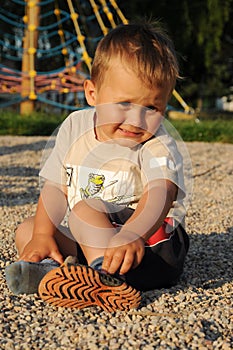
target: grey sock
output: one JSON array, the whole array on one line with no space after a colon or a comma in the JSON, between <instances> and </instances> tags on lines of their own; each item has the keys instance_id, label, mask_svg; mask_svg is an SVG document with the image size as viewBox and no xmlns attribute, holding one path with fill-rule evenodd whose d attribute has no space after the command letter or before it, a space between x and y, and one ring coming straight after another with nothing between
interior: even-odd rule
<instances>
[{"instance_id":1,"label":"grey sock","mask_svg":"<svg viewBox=\"0 0 233 350\"><path fill-rule=\"evenodd\" d=\"M95 260L91 262L90 267L91 267L96 270L101 271L102 269L102 264L104 259L102 256L95 259Z\"/></svg>"},{"instance_id":2,"label":"grey sock","mask_svg":"<svg viewBox=\"0 0 233 350\"><path fill-rule=\"evenodd\" d=\"M5 271L6 281L9 288L15 295L22 294L32 294L37 293L39 284L42 278L51 270L59 266L60 266L57 262L51 259L45 259L40 262L35 263L31 262L21 261L16 262L6 267Z\"/></svg>"}]
</instances>

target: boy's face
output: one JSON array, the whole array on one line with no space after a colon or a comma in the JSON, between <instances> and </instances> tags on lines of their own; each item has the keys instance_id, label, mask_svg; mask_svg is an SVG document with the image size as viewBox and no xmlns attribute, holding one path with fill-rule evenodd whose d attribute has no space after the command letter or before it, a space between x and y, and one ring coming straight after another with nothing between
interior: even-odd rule
<instances>
[{"instance_id":1,"label":"boy's face","mask_svg":"<svg viewBox=\"0 0 233 350\"><path fill-rule=\"evenodd\" d=\"M158 128L162 120L171 91L171 86L157 87L150 88L145 86L135 73L126 66L122 65L121 61L116 59L106 73L101 86L97 88L92 81L87 80L84 85L87 100L89 104L96 107L96 136L99 141L103 142L109 140L113 140L126 146L131 146L135 144L143 143L151 138Z\"/></svg>"}]
</instances>

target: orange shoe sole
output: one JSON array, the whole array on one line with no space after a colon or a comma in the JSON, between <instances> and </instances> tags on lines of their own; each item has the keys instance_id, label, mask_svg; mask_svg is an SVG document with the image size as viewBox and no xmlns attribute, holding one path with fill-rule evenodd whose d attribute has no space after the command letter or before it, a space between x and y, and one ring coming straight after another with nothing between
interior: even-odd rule
<instances>
[{"instance_id":1,"label":"orange shoe sole","mask_svg":"<svg viewBox=\"0 0 233 350\"><path fill-rule=\"evenodd\" d=\"M92 306L100 306L104 311L111 312L128 310L139 306L141 299L140 292L128 285L124 282L110 275L106 275L95 270L88 266L80 265L62 265L62 266L54 269L47 273L41 281L38 290L39 295L43 300L52 305L59 307L79 308L80 309Z\"/></svg>"}]
</instances>

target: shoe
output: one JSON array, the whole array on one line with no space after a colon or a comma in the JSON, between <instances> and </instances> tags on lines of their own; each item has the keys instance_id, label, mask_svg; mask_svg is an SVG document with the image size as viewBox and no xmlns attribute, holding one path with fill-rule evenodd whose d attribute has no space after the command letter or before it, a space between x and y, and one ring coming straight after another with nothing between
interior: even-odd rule
<instances>
[{"instance_id":1,"label":"shoe","mask_svg":"<svg viewBox=\"0 0 233 350\"><path fill-rule=\"evenodd\" d=\"M126 282L111 275L103 273L94 269L89 266L81 265L64 265L63 265L47 273L41 281L39 287L38 292L40 297L49 304L59 307L82 308L93 306L100 306L104 311L113 312L120 310L128 310L139 306L141 299L140 292L127 284Z\"/></svg>"}]
</instances>

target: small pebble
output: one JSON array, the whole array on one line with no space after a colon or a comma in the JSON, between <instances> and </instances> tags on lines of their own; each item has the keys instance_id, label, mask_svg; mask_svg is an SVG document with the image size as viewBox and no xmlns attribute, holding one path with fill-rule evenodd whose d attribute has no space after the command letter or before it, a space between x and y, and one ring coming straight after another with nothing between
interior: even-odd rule
<instances>
[{"instance_id":1,"label":"small pebble","mask_svg":"<svg viewBox=\"0 0 233 350\"><path fill-rule=\"evenodd\" d=\"M233 144L212 144L195 142L187 144L193 166L192 172L194 177L192 199L187 211L186 228L190 238L190 247L182 277L175 287L145 292L142 296L143 300L142 307L137 310L112 314L102 312L97 308L88 308L81 310L57 308L46 305L37 295L25 296L14 296L6 287L4 269L18 258L14 242L14 233L17 225L30 215L34 215L39 191L38 175L42 152L47 140L46 137L23 137L0 136L1 163L0 182L0 217L1 221L0 242L0 350L48 350L52 349L69 350L102 350L127 349L133 350L174 349L233 350L232 338L233 324L232 316L233 290L232 272L233 238L232 204L233 192L232 186L233 180Z\"/></svg>"}]
</instances>

